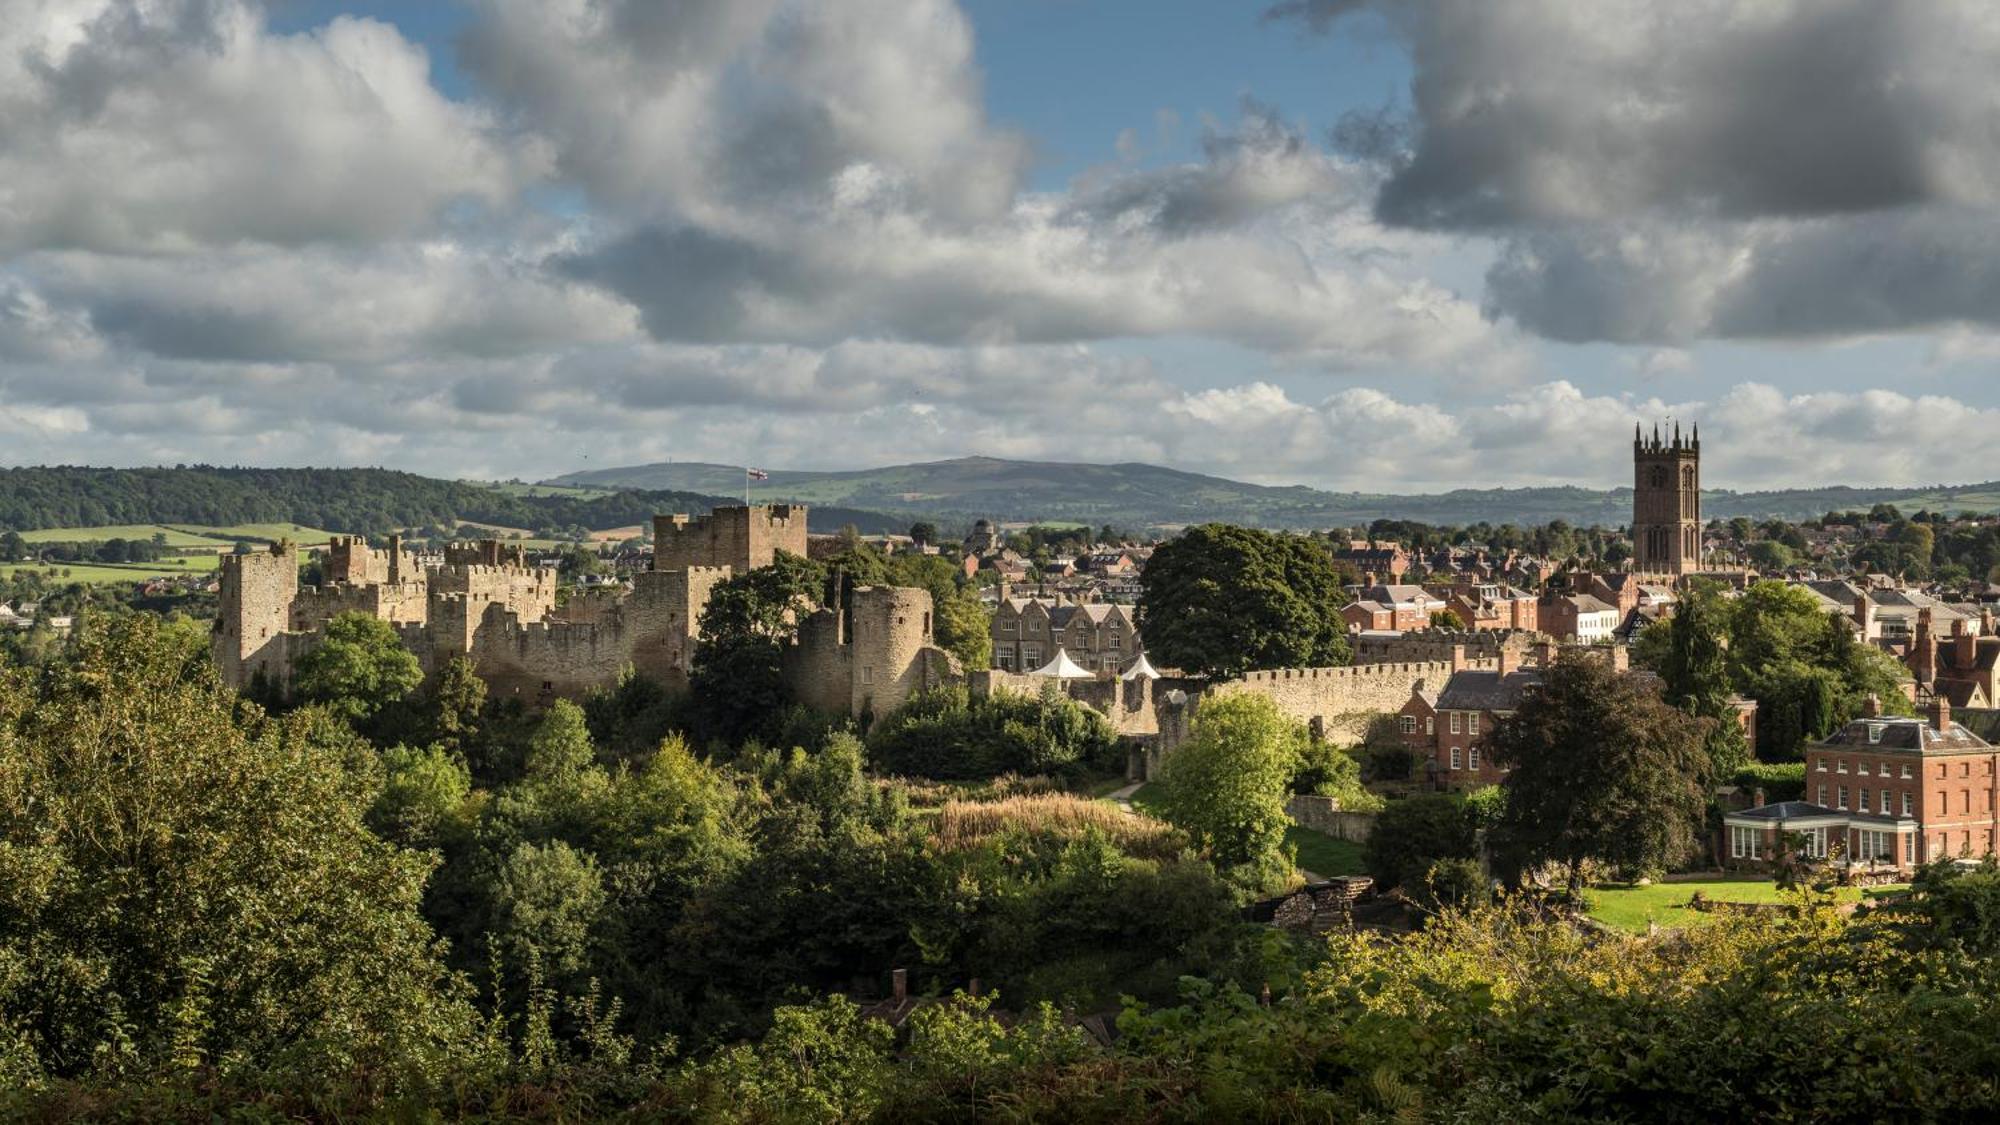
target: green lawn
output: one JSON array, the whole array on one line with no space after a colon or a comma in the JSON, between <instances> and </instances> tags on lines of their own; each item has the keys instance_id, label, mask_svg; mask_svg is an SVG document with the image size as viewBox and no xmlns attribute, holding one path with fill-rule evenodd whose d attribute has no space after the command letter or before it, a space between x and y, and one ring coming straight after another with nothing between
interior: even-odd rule
<instances>
[{"instance_id":1,"label":"green lawn","mask_svg":"<svg viewBox=\"0 0 2000 1125\"><path fill-rule=\"evenodd\" d=\"M1589 890L1591 916L1609 925L1636 933L1645 933L1649 920L1668 928L1700 923L1715 916L1687 909L1686 904L1697 889L1713 901L1760 903L1783 901L1787 893L1770 880L1744 878L1689 882L1657 883L1645 886L1601 885ZM1861 888L1839 888L1835 894L1842 901L1855 901L1865 896ZM1899 887L1868 888L1867 895L1903 889Z\"/></svg>"},{"instance_id":2,"label":"green lawn","mask_svg":"<svg viewBox=\"0 0 2000 1125\"><path fill-rule=\"evenodd\" d=\"M155 535L165 535L168 547L212 547L221 549L233 546L233 540L226 540L156 524L143 525L105 525L85 527L39 529L22 533L23 539L31 543L50 542L102 542L117 538L131 540L151 541Z\"/></svg>"},{"instance_id":3,"label":"green lawn","mask_svg":"<svg viewBox=\"0 0 2000 1125\"><path fill-rule=\"evenodd\" d=\"M1362 845L1330 836L1315 830L1294 825L1285 832L1285 843L1296 849L1298 866L1320 877L1366 874Z\"/></svg>"}]
</instances>

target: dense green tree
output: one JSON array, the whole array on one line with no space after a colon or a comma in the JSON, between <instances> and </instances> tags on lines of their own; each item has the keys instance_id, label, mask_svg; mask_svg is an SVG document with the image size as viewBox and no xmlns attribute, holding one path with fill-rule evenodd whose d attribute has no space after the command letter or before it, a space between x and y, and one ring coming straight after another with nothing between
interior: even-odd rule
<instances>
[{"instance_id":1,"label":"dense green tree","mask_svg":"<svg viewBox=\"0 0 2000 1125\"><path fill-rule=\"evenodd\" d=\"M1667 643L1658 667L1666 702L1708 722L1705 744L1716 777L1727 776L1749 759L1749 751L1735 704L1725 645L1725 612L1715 591L1698 587L1690 590L1681 600L1665 629Z\"/></svg>"},{"instance_id":2,"label":"dense green tree","mask_svg":"<svg viewBox=\"0 0 2000 1125\"><path fill-rule=\"evenodd\" d=\"M914 543L920 546L932 545L938 543L938 529L935 523L928 521L919 521L912 524L907 533Z\"/></svg>"},{"instance_id":3,"label":"dense green tree","mask_svg":"<svg viewBox=\"0 0 2000 1125\"><path fill-rule=\"evenodd\" d=\"M1586 860L1604 861L1631 871L1658 871L1688 861L1699 849L1713 770L1706 754L1704 723L1666 704L1644 681L1613 671L1604 660L1570 653L1545 672L1541 687L1498 725L1489 751L1495 763L1509 769L1506 809L1496 833L1515 862L1526 865L1548 862L1566 867L1574 884Z\"/></svg>"},{"instance_id":4,"label":"dense green tree","mask_svg":"<svg viewBox=\"0 0 2000 1125\"><path fill-rule=\"evenodd\" d=\"M1325 547L1308 538L1218 524L1204 524L1157 548L1141 576L1140 627L1156 663L1222 679L1256 668L1346 664L1350 657L1339 609L1347 599Z\"/></svg>"},{"instance_id":5,"label":"dense green tree","mask_svg":"<svg viewBox=\"0 0 2000 1125\"><path fill-rule=\"evenodd\" d=\"M1423 876L1439 860L1476 859L1478 820L1462 795L1454 793L1427 793L1389 801L1376 818L1364 847L1364 861L1367 871L1382 891L1402 887L1414 893L1421 887Z\"/></svg>"},{"instance_id":6,"label":"dense green tree","mask_svg":"<svg viewBox=\"0 0 2000 1125\"><path fill-rule=\"evenodd\" d=\"M1263 695L1237 694L1204 698L1197 706L1190 739L1167 757L1161 779L1164 792L1160 807L1167 820L1183 829L1222 867L1247 867L1255 877L1268 870L1277 856L1289 819L1285 810L1286 788L1299 760L1306 733Z\"/></svg>"},{"instance_id":7,"label":"dense green tree","mask_svg":"<svg viewBox=\"0 0 2000 1125\"><path fill-rule=\"evenodd\" d=\"M199 633L137 615L79 637L74 656L35 676L0 671L0 1040L19 1035L34 1070L50 1075L141 1074L178 1068L301 1067L321 1075L368 1072L410 1080L466 1050L472 1032L466 987L443 971L432 935L415 909L430 861L381 840L362 824L375 790L372 753L326 713L311 709L271 721L219 685Z\"/></svg>"},{"instance_id":8,"label":"dense green tree","mask_svg":"<svg viewBox=\"0 0 2000 1125\"><path fill-rule=\"evenodd\" d=\"M916 696L868 730L867 743L874 766L887 773L939 779L981 779L1003 774L1077 773L1116 766L1117 734L1103 715L1049 688L1035 696L1001 692L975 698L961 685L947 685Z\"/></svg>"},{"instance_id":9,"label":"dense green tree","mask_svg":"<svg viewBox=\"0 0 2000 1125\"><path fill-rule=\"evenodd\" d=\"M322 705L352 722L365 722L390 705L404 700L423 680L421 665L388 622L366 613L350 611L335 615L322 630L318 645L295 661L291 685L294 698L302 703Z\"/></svg>"},{"instance_id":10,"label":"dense green tree","mask_svg":"<svg viewBox=\"0 0 2000 1125\"><path fill-rule=\"evenodd\" d=\"M487 687L468 657L457 653L445 660L423 687L419 721L427 741L447 751L470 757L479 743L481 715L486 705Z\"/></svg>"},{"instance_id":11,"label":"dense green tree","mask_svg":"<svg viewBox=\"0 0 2000 1125\"><path fill-rule=\"evenodd\" d=\"M814 607L825 585L825 570L810 561L780 552L774 564L734 576L715 587L700 618L700 635L690 676L689 718L702 738L735 744L773 731L792 701L781 670L784 647L795 635L800 617Z\"/></svg>"}]
</instances>

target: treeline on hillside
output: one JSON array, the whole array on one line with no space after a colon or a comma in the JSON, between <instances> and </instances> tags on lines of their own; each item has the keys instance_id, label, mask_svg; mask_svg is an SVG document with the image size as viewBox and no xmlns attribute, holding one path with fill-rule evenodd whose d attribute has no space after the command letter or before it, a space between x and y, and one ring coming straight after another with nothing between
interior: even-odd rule
<instances>
[{"instance_id":1,"label":"treeline on hillside","mask_svg":"<svg viewBox=\"0 0 2000 1125\"><path fill-rule=\"evenodd\" d=\"M336 531L380 534L397 529L465 520L538 531L579 527L597 530L647 523L656 514L675 512L701 513L730 499L685 492L627 491L606 496L516 495L475 483L445 480L385 469L262 469L194 466L129 469L60 466L0 469L0 530L154 523L210 526L285 521ZM902 529L881 514L842 509L813 510L814 530L835 530L850 523L869 533Z\"/></svg>"}]
</instances>

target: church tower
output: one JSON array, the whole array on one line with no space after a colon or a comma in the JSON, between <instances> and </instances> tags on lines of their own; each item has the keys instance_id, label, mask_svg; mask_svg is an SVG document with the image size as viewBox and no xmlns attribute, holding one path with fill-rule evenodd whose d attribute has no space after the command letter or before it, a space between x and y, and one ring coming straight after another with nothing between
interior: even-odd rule
<instances>
[{"instance_id":1,"label":"church tower","mask_svg":"<svg viewBox=\"0 0 2000 1125\"><path fill-rule=\"evenodd\" d=\"M1678 577L1700 569L1702 533L1699 493L1699 432L1696 426L1690 439L1683 439L1677 422L1670 437L1664 437L1657 425L1650 437L1643 436L1635 425L1634 457L1635 465L1634 510L1632 528L1635 547L1634 572Z\"/></svg>"}]
</instances>

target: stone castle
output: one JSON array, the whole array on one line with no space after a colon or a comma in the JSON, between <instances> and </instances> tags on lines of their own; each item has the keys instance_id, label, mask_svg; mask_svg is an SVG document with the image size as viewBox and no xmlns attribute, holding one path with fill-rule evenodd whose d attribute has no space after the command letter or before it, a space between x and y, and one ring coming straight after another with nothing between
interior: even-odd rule
<instances>
[{"instance_id":1,"label":"stone castle","mask_svg":"<svg viewBox=\"0 0 2000 1125\"><path fill-rule=\"evenodd\" d=\"M211 644L223 680L238 688L260 681L283 687L294 661L315 646L326 623L339 612L361 612L391 623L428 673L455 656L467 656L495 696L516 696L534 703L581 696L617 682L627 669L677 690L685 687L699 637L699 618L714 587L734 575L773 564L778 552L807 556L807 512L803 506L720 507L707 516L656 516L654 566L634 576L632 589L583 592L558 607L555 571L529 566L520 551L491 540L448 549L442 566L419 567L395 535L381 551L353 538L333 540L324 561L322 585L301 587L298 551L288 544L222 559L219 610ZM820 610L801 622L798 643L786 654L785 671L800 699L820 709L862 717L888 713L911 694L959 674L954 659L934 644L930 595L924 590L864 586L851 592L842 610Z\"/></svg>"}]
</instances>

